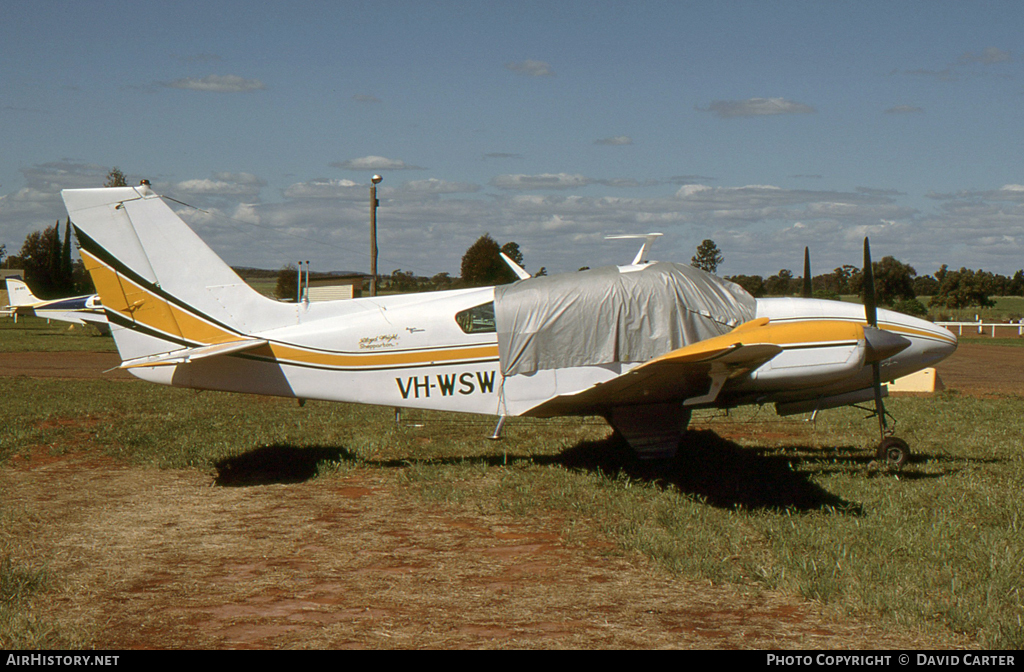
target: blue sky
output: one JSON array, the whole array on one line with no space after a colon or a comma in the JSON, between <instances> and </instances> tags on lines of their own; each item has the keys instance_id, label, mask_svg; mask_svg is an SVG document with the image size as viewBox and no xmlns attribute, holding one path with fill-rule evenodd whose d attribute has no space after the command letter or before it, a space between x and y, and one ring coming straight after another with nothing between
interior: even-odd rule
<instances>
[{"instance_id":1,"label":"blue sky","mask_svg":"<svg viewBox=\"0 0 1024 672\"><path fill-rule=\"evenodd\" d=\"M1010 274L1024 266L1024 52L1020 45L1024 5L1018 2L480 2L149 2L0 0L0 242L15 254L27 234L65 217L59 189L101 185L109 168L119 166L133 183L147 177L157 191L195 207L174 206L230 264L275 268L307 258L314 270L369 270L369 177L378 172L380 269L458 275L461 255L482 233L521 245L527 270L557 272L631 260L636 246L630 241L605 241L608 234L664 232L652 256L687 263L702 239L713 238L726 256L720 274L773 274L786 267L800 273L804 245L810 245L815 275L847 263L860 266L862 238L869 234L876 259L889 253L927 275L944 263Z\"/></svg>"}]
</instances>

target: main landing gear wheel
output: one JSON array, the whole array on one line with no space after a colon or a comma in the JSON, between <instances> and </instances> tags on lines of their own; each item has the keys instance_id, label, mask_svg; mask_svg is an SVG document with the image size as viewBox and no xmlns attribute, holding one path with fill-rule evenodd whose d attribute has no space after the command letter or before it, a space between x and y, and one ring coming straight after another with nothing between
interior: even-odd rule
<instances>
[{"instance_id":1,"label":"main landing gear wheel","mask_svg":"<svg viewBox=\"0 0 1024 672\"><path fill-rule=\"evenodd\" d=\"M880 444L877 451L877 458L880 460L886 460L896 467L901 467L909 461L911 457L911 452L906 441L895 437L886 437Z\"/></svg>"}]
</instances>

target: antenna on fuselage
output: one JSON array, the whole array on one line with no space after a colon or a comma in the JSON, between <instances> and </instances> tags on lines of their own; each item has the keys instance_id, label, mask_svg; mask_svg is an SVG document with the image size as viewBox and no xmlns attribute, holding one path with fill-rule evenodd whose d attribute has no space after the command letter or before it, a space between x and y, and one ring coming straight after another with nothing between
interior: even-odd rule
<instances>
[{"instance_id":1,"label":"antenna on fuselage","mask_svg":"<svg viewBox=\"0 0 1024 672\"><path fill-rule=\"evenodd\" d=\"M519 279L524 280L532 277L529 273L503 252L499 252L500 255L505 262L518 277Z\"/></svg>"}]
</instances>

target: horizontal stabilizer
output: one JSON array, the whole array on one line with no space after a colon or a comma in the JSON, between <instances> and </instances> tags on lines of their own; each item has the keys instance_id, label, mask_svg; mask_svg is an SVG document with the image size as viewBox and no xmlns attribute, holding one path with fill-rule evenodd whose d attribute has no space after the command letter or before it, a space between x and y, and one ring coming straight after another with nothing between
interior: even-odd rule
<instances>
[{"instance_id":1,"label":"horizontal stabilizer","mask_svg":"<svg viewBox=\"0 0 1024 672\"><path fill-rule=\"evenodd\" d=\"M186 348L166 353L124 361L119 368L126 369L148 367L170 366L189 363L190 361L245 351L265 345L269 342L262 339L243 339L245 340L234 341L199 347Z\"/></svg>"}]
</instances>

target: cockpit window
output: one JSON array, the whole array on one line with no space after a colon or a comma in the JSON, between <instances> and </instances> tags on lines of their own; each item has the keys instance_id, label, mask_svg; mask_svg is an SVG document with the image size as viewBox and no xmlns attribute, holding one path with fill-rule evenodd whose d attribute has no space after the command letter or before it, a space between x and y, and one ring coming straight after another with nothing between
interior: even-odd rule
<instances>
[{"instance_id":1,"label":"cockpit window","mask_svg":"<svg viewBox=\"0 0 1024 672\"><path fill-rule=\"evenodd\" d=\"M455 315L455 319L460 328L466 333L492 333L496 332L494 306L493 302L489 302L460 312Z\"/></svg>"}]
</instances>

